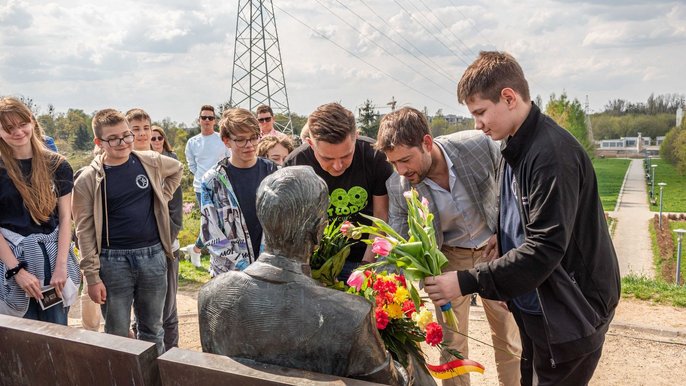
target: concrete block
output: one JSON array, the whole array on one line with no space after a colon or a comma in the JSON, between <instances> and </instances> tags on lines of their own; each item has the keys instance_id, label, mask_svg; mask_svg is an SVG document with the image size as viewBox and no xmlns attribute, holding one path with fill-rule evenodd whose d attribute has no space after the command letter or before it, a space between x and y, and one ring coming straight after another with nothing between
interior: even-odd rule
<instances>
[{"instance_id":1,"label":"concrete block","mask_svg":"<svg viewBox=\"0 0 686 386\"><path fill-rule=\"evenodd\" d=\"M157 352L153 343L47 323L8 316L0 314L0 383L4 385L139 385L154 386L161 385L157 365Z\"/></svg>"},{"instance_id":2,"label":"concrete block","mask_svg":"<svg viewBox=\"0 0 686 386\"><path fill-rule=\"evenodd\" d=\"M182 386L195 384L207 386L213 385L268 386L292 385L305 386L321 386L325 385L350 386L371 386L380 384L293 369L259 363L247 360L237 360L224 356L174 348L157 358L163 386Z\"/></svg>"}]
</instances>

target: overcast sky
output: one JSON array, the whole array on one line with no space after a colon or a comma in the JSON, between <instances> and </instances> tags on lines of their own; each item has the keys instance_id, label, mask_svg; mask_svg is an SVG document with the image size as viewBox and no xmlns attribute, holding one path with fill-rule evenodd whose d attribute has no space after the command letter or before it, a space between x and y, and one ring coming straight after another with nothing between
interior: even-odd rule
<instances>
[{"instance_id":1,"label":"overcast sky","mask_svg":"<svg viewBox=\"0 0 686 386\"><path fill-rule=\"evenodd\" d=\"M427 107L428 111L468 115L466 108L457 104L455 89L460 76L480 50L506 50L518 59L529 79L532 96L541 95L544 100L563 91L584 103L587 94L591 109L598 112L611 99L619 98L642 103L651 94L686 93L686 5L684 1L599 0L595 1L555 0L471 0L273 0L291 111L305 115L321 104L337 100L354 111L368 98L383 107L393 96L400 106ZM105 0L95 1L73 0L48 1L0 0L0 93L30 97L45 110L50 102L60 111L78 107L89 113L110 106L124 111L132 107L144 107L156 121L165 117L192 124L202 103L216 105L229 99L230 92L238 0Z\"/></svg>"}]
</instances>

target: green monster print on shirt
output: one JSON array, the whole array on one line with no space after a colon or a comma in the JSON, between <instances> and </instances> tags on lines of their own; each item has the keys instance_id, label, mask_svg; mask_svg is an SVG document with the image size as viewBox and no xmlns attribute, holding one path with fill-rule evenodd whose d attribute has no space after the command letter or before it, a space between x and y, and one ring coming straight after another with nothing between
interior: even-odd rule
<instances>
[{"instance_id":1,"label":"green monster print on shirt","mask_svg":"<svg viewBox=\"0 0 686 386\"><path fill-rule=\"evenodd\" d=\"M330 195L330 205L327 213L329 217L338 216L345 216L354 214L365 208L368 204L368 192L363 188L359 186L354 186L347 191L345 189L339 188L335 189Z\"/></svg>"}]
</instances>

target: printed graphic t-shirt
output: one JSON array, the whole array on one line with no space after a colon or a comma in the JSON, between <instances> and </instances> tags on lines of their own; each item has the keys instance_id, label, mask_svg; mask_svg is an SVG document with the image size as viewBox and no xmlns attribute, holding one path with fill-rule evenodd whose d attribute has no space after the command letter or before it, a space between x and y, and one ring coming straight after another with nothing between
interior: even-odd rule
<instances>
[{"instance_id":1,"label":"printed graphic t-shirt","mask_svg":"<svg viewBox=\"0 0 686 386\"><path fill-rule=\"evenodd\" d=\"M121 165L113 166L104 165L105 173L105 180L103 187L106 198L106 203L103 207L103 222L102 240L103 248L112 249L131 249L147 247L160 242L154 209L154 193L148 176L141 162L135 155L131 154L128 161ZM108 242L108 227L109 229L109 245Z\"/></svg>"},{"instance_id":2,"label":"printed graphic t-shirt","mask_svg":"<svg viewBox=\"0 0 686 386\"><path fill-rule=\"evenodd\" d=\"M372 196L382 196L387 194L385 183L392 173L392 166L387 162L384 153L373 149L373 139L366 137L359 137L356 141L354 154L352 163L342 175L335 177L322 169L315 157L314 152L307 142L293 151L285 161L285 166L302 165L309 165L327 184L330 200L330 204L327 212L330 223L335 220L337 224L348 219L355 224L359 223L371 224L359 214L373 215L373 209ZM348 261L357 262L362 260L367 245L358 241L352 246Z\"/></svg>"}]
</instances>

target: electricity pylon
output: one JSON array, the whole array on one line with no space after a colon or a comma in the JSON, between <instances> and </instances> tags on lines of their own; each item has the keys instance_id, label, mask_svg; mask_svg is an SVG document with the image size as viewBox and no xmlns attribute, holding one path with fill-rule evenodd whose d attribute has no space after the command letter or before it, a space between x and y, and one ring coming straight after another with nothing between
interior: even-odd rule
<instances>
[{"instance_id":1,"label":"electricity pylon","mask_svg":"<svg viewBox=\"0 0 686 386\"><path fill-rule=\"evenodd\" d=\"M239 0L238 5L236 32L230 101L231 106L246 108L253 112L260 104L270 105L275 114L282 114L288 118L288 122L284 125L276 123L278 129L290 136L293 132L285 80L282 63L275 17L271 0Z\"/></svg>"}]
</instances>

